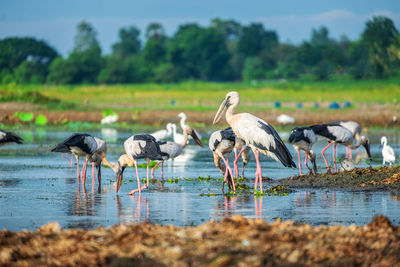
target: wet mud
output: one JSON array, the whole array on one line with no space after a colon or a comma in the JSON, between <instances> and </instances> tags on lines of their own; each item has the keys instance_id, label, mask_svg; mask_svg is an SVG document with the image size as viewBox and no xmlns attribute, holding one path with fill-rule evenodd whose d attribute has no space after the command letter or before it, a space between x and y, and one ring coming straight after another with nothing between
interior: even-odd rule
<instances>
[{"instance_id":1,"label":"wet mud","mask_svg":"<svg viewBox=\"0 0 400 267\"><path fill-rule=\"evenodd\" d=\"M280 185L284 185L290 188L296 189L303 188L311 188L333 190L365 191L386 191L399 192L400 188L400 166L395 166L393 167L363 168L356 168L350 171L343 171L329 174L305 175L285 178L283 179L278 179L277 182Z\"/></svg>"}]
</instances>

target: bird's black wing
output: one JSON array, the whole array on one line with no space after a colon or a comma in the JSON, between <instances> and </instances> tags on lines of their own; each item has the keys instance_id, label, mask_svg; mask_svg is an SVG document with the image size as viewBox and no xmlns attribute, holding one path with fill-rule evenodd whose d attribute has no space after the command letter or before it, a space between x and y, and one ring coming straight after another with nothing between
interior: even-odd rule
<instances>
[{"instance_id":1,"label":"bird's black wing","mask_svg":"<svg viewBox=\"0 0 400 267\"><path fill-rule=\"evenodd\" d=\"M94 138L90 135L85 133L75 133L70 137L68 138L62 143L59 145L63 144L68 147L73 147L71 146L79 147L83 151L88 154L93 154L96 150L97 146L93 146L93 141L95 144L95 142ZM59 152L61 151L56 151Z\"/></svg>"},{"instance_id":2,"label":"bird's black wing","mask_svg":"<svg viewBox=\"0 0 400 267\"><path fill-rule=\"evenodd\" d=\"M152 135L148 134L138 134L133 136L133 140L134 140L138 141L137 140L149 142L156 142L156 140Z\"/></svg>"},{"instance_id":3,"label":"bird's black wing","mask_svg":"<svg viewBox=\"0 0 400 267\"><path fill-rule=\"evenodd\" d=\"M230 127L221 131L221 135L223 140L228 140L234 142L235 142L235 137L236 137L232 129Z\"/></svg>"},{"instance_id":4,"label":"bird's black wing","mask_svg":"<svg viewBox=\"0 0 400 267\"><path fill-rule=\"evenodd\" d=\"M330 123L328 124L323 124L313 125L309 127L314 131L315 135L316 134L324 137L330 140L334 141L336 140L336 136L331 133L328 129L328 126L336 126L343 127L336 123Z\"/></svg>"},{"instance_id":5,"label":"bird's black wing","mask_svg":"<svg viewBox=\"0 0 400 267\"><path fill-rule=\"evenodd\" d=\"M269 147L270 148L263 148L265 149L272 153L274 153L284 166L289 167L296 167L296 165L293 161L293 160L292 156L284 143L276 131L273 127L267 124L262 121L258 121L259 125L259 127L270 135L274 137L275 144L275 148L271 143Z\"/></svg>"},{"instance_id":6,"label":"bird's black wing","mask_svg":"<svg viewBox=\"0 0 400 267\"><path fill-rule=\"evenodd\" d=\"M3 143L15 142L16 143L21 144L23 143L23 139L15 134L15 133L8 131L0 130L0 133L5 133L1 135L0 136L0 144Z\"/></svg>"}]
</instances>

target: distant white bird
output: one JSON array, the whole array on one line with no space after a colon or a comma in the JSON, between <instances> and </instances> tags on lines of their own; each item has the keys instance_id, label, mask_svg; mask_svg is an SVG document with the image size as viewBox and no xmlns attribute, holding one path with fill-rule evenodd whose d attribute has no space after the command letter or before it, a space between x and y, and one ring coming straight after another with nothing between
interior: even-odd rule
<instances>
[{"instance_id":1,"label":"distant white bird","mask_svg":"<svg viewBox=\"0 0 400 267\"><path fill-rule=\"evenodd\" d=\"M156 140L160 140L165 139L171 136L173 129L172 123L168 123L166 127L166 129L159 130L151 134Z\"/></svg>"},{"instance_id":2,"label":"distant white bird","mask_svg":"<svg viewBox=\"0 0 400 267\"><path fill-rule=\"evenodd\" d=\"M237 137L245 141L246 145L251 148L255 156L257 167L255 181L255 190L257 190L257 183L259 182L261 194L263 192L262 183L262 171L259 160L259 153L262 153L273 158L274 159L281 162L285 167L296 167L296 166L289 151L276 131L273 127L263 120L249 113L243 113L235 114L235 111L240 102L240 97L239 93L234 91L228 93L218 109L213 122L214 124L219 121L226 111L226 120L229 124Z\"/></svg>"},{"instance_id":3,"label":"distant white bird","mask_svg":"<svg viewBox=\"0 0 400 267\"><path fill-rule=\"evenodd\" d=\"M138 135L134 135L130 137L124 142L124 146L126 154L121 155L118 161L119 168L118 170L116 179L117 183L116 189L118 194L121 185L124 171L127 166L131 167L135 166L136 172L137 177L138 189L132 190L129 194L131 195L138 191L141 193L141 190L147 188L149 185L149 164L150 160L163 160L159 145L154 137L148 134L140 134ZM147 183L143 188L141 185L137 165L138 159L142 159L140 158L145 158L147 165Z\"/></svg>"},{"instance_id":4,"label":"distant white bird","mask_svg":"<svg viewBox=\"0 0 400 267\"><path fill-rule=\"evenodd\" d=\"M307 160L310 156L310 160L313 164L315 174L317 173L316 158L316 154L312 151L312 147L315 141L315 134L313 130L309 127L295 127L292 131L288 139L289 143L294 147L298 154L299 174L302 175L301 160L300 154L300 150L304 151L306 156L305 159L305 164L311 174L312 172L311 168L308 167L308 163Z\"/></svg>"},{"instance_id":5,"label":"distant white bird","mask_svg":"<svg viewBox=\"0 0 400 267\"><path fill-rule=\"evenodd\" d=\"M316 135L321 137L328 141L329 143L321 152L324 160L327 167L327 172L330 172L330 168L325 156L324 152L333 144L334 145L333 150L333 157L335 172L337 172L336 155L336 145L340 144L350 148L351 149L355 149L362 145L363 145L367 153L369 158L371 159L370 148L370 143L368 138L364 136L361 136L357 139L356 144L353 145L353 135L351 131L341 125L337 124L329 123L331 124L322 124L310 126Z\"/></svg>"},{"instance_id":6,"label":"distant white bird","mask_svg":"<svg viewBox=\"0 0 400 267\"><path fill-rule=\"evenodd\" d=\"M178 117L182 118L180 120L180 126L183 131L186 127L188 127L190 126L185 123L187 118L187 117L185 113L182 112L178 114ZM202 137L195 129L194 129L195 132L197 136L201 141ZM191 136L189 136L189 139L191 139Z\"/></svg>"},{"instance_id":7,"label":"distant white bird","mask_svg":"<svg viewBox=\"0 0 400 267\"><path fill-rule=\"evenodd\" d=\"M190 127L186 127L184 131L184 139L181 143L177 143L169 141L157 141L158 145L159 144L162 156L162 160L159 161L152 169L152 177L154 177L154 172L155 168L159 166L160 163L161 165L161 178L163 179L164 172L163 167L163 163L165 160L172 159L179 156L180 155L187 144L188 136L192 136L196 143L201 147L203 146L200 140L197 136L194 131L195 130Z\"/></svg>"},{"instance_id":8,"label":"distant white bird","mask_svg":"<svg viewBox=\"0 0 400 267\"><path fill-rule=\"evenodd\" d=\"M395 154L393 148L388 145L387 144L388 141L386 136L382 136L384 137L381 137L381 145L382 151L383 163L381 164L385 165L385 163L387 163L391 166L395 161Z\"/></svg>"},{"instance_id":9,"label":"distant white bird","mask_svg":"<svg viewBox=\"0 0 400 267\"><path fill-rule=\"evenodd\" d=\"M338 124L348 129L353 135L354 140L358 140L359 139L361 135L362 129L361 125L357 122L348 120L337 120L330 123L334 124ZM346 147L346 158L352 159L352 149Z\"/></svg>"},{"instance_id":10,"label":"distant white bird","mask_svg":"<svg viewBox=\"0 0 400 267\"><path fill-rule=\"evenodd\" d=\"M286 124L292 124L296 121L295 120L294 118L289 116L285 114L281 114L281 115L277 117L277 122L278 122L285 125Z\"/></svg>"},{"instance_id":11,"label":"distant white bird","mask_svg":"<svg viewBox=\"0 0 400 267\"><path fill-rule=\"evenodd\" d=\"M118 115L109 115L105 117L101 120L101 124L110 124L114 123L118 121Z\"/></svg>"},{"instance_id":12,"label":"distant white bird","mask_svg":"<svg viewBox=\"0 0 400 267\"><path fill-rule=\"evenodd\" d=\"M9 131L1 130L0 131L0 146L4 145L5 144L15 142L13 143L21 144L23 143L23 139L14 133Z\"/></svg>"},{"instance_id":13,"label":"distant white bird","mask_svg":"<svg viewBox=\"0 0 400 267\"><path fill-rule=\"evenodd\" d=\"M174 142L180 144L182 143L184 139L184 135L177 132L177 128L176 124L172 123L172 130L173 138Z\"/></svg>"}]
</instances>

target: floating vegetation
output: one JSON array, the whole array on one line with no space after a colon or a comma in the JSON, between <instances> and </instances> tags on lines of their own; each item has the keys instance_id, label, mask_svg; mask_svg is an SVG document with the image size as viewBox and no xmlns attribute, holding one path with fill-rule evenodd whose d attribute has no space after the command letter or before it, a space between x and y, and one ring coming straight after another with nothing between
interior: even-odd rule
<instances>
[{"instance_id":1,"label":"floating vegetation","mask_svg":"<svg viewBox=\"0 0 400 267\"><path fill-rule=\"evenodd\" d=\"M166 182L170 184L176 183L177 184L179 182L180 178L174 178L176 179L173 178L171 179L167 179Z\"/></svg>"},{"instance_id":2,"label":"floating vegetation","mask_svg":"<svg viewBox=\"0 0 400 267\"><path fill-rule=\"evenodd\" d=\"M192 181L192 179L190 178L185 178L187 177L183 178L187 181Z\"/></svg>"},{"instance_id":3,"label":"floating vegetation","mask_svg":"<svg viewBox=\"0 0 400 267\"><path fill-rule=\"evenodd\" d=\"M291 192L286 186L282 185L277 185L279 186L274 186L266 190L267 195L286 196Z\"/></svg>"},{"instance_id":4,"label":"floating vegetation","mask_svg":"<svg viewBox=\"0 0 400 267\"><path fill-rule=\"evenodd\" d=\"M149 178L149 183L152 184L156 184L158 180L154 178L150 179ZM142 178L142 183L145 184L147 183L147 179L145 177L143 180ZM133 180L129 180L133 182L135 180L131 179Z\"/></svg>"},{"instance_id":5,"label":"floating vegetation","mask_svg":"<svg viewBox=\"0 0 400 267\"><path fill-rule=\"evenodd\" d=\"M151 160L149 163L149 168L153 168L157 163L157 162ZM137 167L140 168L147 168L147 164L145 163L141 163L143 164L138 164ZM158 166L156 169L159 168Z\"/></svg>"},{"instance_id":6,"label":"floating vegetation","mask_svg":"<svg viewBox=\"0 0 400 267\"><path fill-rule=\"evenodd\" d=\"M254 190L254 195L257 197L265 196L266 194L263 192L262 194L261 191L257 190Z\"/></svg>"},{"instance_id":7,"label":"floating vegetation","mask_svg":"<svg viewBox=\"0 0 400 267\"><path fill-rule=\"evenodd\" d=\"M208 197L212 196L216 196L219 194L215 193L210 193L204 194L206 193L201 193L200 196L207 196Z\"/></svg>"},{"instance_id":8,"label":"floating vegetation","mask_svg":"<svg viewBox=\"0 0 400 267\"><path fill-rule=\"evenodd\" d=\"M19 118L21 121L22 122L31 122L33 120L34 116L35 115L31 112L26 113L24 112L16 112L14 115L15 118Z\"/></svg>"},{"instance_id":9,"label":"floating vegetation","mask_svg":"<svg viewBox=\"0 0 400 267\"><path fill-rule=\"evenodd\" d=\"M224 194L226 196L237 196L237 193L232 191L230 191Z\"/></svg>"},{"instance_id":10,"label":"floating vegetation","mask_svg":"<svg viewBox=\"0 0 400 267\"><path fill-rule=\"evenodd\" d=\"M243 184L237 183L236 185L235 183L236 189L241 190L247 190L251 188L246 184L242 183Z\"/></svg>"},{"instance_id":11,"label":"floating vegetation","mask_svg":"<svg viewBox=\"0 0 400 267\"><path fill-rule=\"evenodd\" d=\"M200 182L206 181L210 181L211 179L210 175L206 176L203 176L205 177L199 176L198 175L197 180Z\"/></svg>"},{"instance_id":12,"label":"floating vegetation","mask_svg":"<svg viewBox=\"0 0 400 267\"><path fill-rule=\"evenodd\" d=\"M46 116L41 114L40 114L36 117L35 124L39 126L43 126L47 125L47 123L48 121Z\"/></svg>"}]
</instances>

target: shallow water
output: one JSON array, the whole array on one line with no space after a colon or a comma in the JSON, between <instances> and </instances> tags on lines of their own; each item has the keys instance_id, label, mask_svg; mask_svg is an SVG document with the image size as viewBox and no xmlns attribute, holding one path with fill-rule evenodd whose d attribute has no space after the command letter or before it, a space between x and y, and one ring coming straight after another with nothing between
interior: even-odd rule
<instances>
[{"instance_id":1,"label":"shallow water","mask_svg":"<svg viewBox=\"0 0 400 267\"><path fill-rule=\"evenodd\" d=\"M258 198L246 193L233 197L227 197L221 194L221 182L213 178L222 176L213 164L212 155L206 143L204 149L192 144L187 146L183 155L165 163L165 184L153 184L140 195L131 196L126 193L138 187L134 168L127 169L124 174L124 182L118 196L115 192L115 175L111 169L102 167L102 186L101 193L97 193L97 182L92 189L92 176L89 168L86 183L86 194L82 189L78 192L78 184L75 167L71 168L67 160L58 153L49 152L51 148L69 136L71 132L37 130L31 131L22 131L18 132L27 142L23 145L9 145L0 147L0 228L15 230L28 229L33 230L49 221L56 221L66 228L80 227L87 228L113 225L117 223L133 223L147 221L159 224L190 225L197 225L209 220L219 220L226 216L241 214L249 218L261 218L271 222L278 218L317 225L322 224L328 225L339 224L347 225L353 223L361 225L369 222L374 214L385 214L393 223L400 224L400 195L383 192L349 192L326 190L300 190L284 196L266 196ZM102 132L90 132L95 136L105 139L108 147L108 159L115 162L123 151L123 141L133 133L127 132L118 132L113 129L102 129ZM382 163L379 147L380 136L387 135L391 145L397 153L400 147L400 133L392 130L369 132L374 167ZM263 175L275 179L296 175L299 170L285 168L279 163L263 157ZM319 152L326 144L323 140L314 145L314 151L318 151L317 162L320 171L324 171L324 164ZM245 176L254 179L255 165L253 155L246 169ZM338 158L344 158L345 148L338 148ZM140 169L140 178L145 178L147 169ZM198 176L209 176L213 179L199 181ZM332 149L326 152L328 160L332 161ZM167 180L172 178L180 178L177 184ZM297 162L297 156L292 147L288 146L293 155ZM357 158L357 153L362 154L364 150L360 149L352 155ZM156 169L156 177L160 179L160 169ZM264 187L268 188L274 184L264 182ZM247 184L252 188L254 180L250 180ZM358 166L367 166L362 160Z\"/></svg>"}]
</instances>

